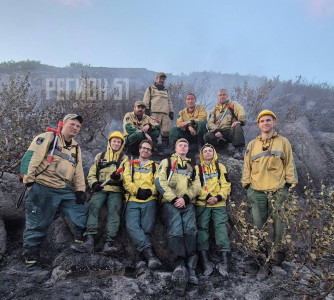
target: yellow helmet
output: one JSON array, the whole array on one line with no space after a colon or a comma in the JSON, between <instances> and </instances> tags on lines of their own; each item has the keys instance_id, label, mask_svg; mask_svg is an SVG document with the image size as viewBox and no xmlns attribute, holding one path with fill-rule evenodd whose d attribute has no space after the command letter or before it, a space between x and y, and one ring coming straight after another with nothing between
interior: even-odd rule
<instances>
[{"instance_id":1,"label":"yellow helmet","mask_svg":"<svg viewBox=\"0 0 334 300\"><path fill-rule=\"evenodd\" d=\"M265 110L261 111L257 118L257 123L259 123L259 120L262 116L267 115L271 115L274 119L275 123L277 121L277 117L276 116L272 111L268 110Z\"/></svg>"},{"instance_id":2,"label":"yellow helmet","mask_svg":"<svg viewBox=\"0 0 334 300\"><path fill-rule=\"evenodd\" d=\"M115 131L111 132L108 138L108 141L110 141L110 139L115 138L120 138L124 143L124 138L123 134L119 131Z\"/></svg>"}]
</instances>

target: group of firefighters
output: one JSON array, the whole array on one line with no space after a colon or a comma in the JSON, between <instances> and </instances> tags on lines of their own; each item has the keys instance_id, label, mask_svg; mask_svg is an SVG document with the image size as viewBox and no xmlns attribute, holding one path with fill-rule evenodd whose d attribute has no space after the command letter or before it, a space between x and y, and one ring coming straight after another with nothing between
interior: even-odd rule
<instances>
[{"instance_id":1,"label":"group of firefighters","mask_svg":"<svg viewBox=\"0 0 334 300\"><path fill-rule=\"evenodd\" d=\"M239 103L229 100L227 90L218 90L218 103L211 112L208 121L205 107L196 104L196 96L190 92L185 99L187 107L179 113L175 128L171 128L171 121L174 116L173 107L169 92L164 85L166 73L159 73L154 84L146 90L143 101L135 102L134 111L124 115L124 134L116 130L109 135L106 151L97 154L87 176L88 184L94 194L87 203L85 181L82 163L81 149L74 139L78 135L84 119L76 114L66 115L56 130L52 130L36 136L22 159L21 172L26 189L26 224L23 236L24 255L28 272L44 272L39 264L40 258L39 254L42 243L57 211L61 211L72 221L76 228L75 241L71 247L75 252L94 253L95 238L98 233L99 212L103 204L107 202L108 212L102 254L117 254L118 250L114 244L120 224L123 208L125 204L125 221L127 232L141 257L140 261L145 260L149 269L160 269L162 264L152 248L152 234L157 213L160 205L162 221L165 225L168 245L175 259L175 267L171 278L179 294L184 293L187 283L198 284L196 268L199 257L202 265L203 275L208 276L216 269L227 278L231 264L231 248L227 229L228 217L226 209L226 202L231 190L231 186L225 166L218 162L217 150L231 142L235 149L233 158L244 159L244 168L241 181L247 192L254 224L260 229L271 214L273 214L275 243L280 244L286 227L273 212L273 207L280 208L287 197L289 188L297 184L298 180L289 141L273 130L277 119L273 111L263 110L256 119L261 134L249 143L244 154L245 139L242 128L246 123L246 113ZM216 232L214 237L220 259L216 266L208 259L210 219ZM199 146L199 164L195 165L187 156L190 146L195 143ZM158 165L152 159L161 132L161 151L167 157ZM280 247L276 255L276 264L281 265L284 260L284 247ZM258 280L268 276L269 269L261 268L257 275ZM275 198L274 205L268 200L268 191Z\"/></svg>"}]
</instances>

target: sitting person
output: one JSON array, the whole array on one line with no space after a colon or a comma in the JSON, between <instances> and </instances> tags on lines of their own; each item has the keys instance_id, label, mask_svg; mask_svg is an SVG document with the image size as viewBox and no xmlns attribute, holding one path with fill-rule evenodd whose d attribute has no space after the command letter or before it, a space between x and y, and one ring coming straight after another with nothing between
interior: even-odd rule
<instances>
[{"instance_id":1,"label":"sitting person","mask_svg":"<svg viewBox=\"0 0 334 300\"><path fill-rule=\"evenodd\" d=\"M124 137L120 131L114 131L109 135L108 140L107 151L96 155L94 163L91 167L87 178L88 182L94 193L90 201L89 213L85 231L86 241L81 244L74 244L71 248L77 252L85 252L90 253L94 252L94 244L95 236L98 232L99 213L102 206L107 200L108 212L104 246L102 250L104 254L114 254L118 250L113 246L119 227L123 204L122 198L123 194L122 172L118 174L117 170L123 167L128 158L123 152L124 142ZM109 180L103 187L101 184Z\"/></svg>"},{"instance_id":2,"label":"sitting person","mask_svg":"<svg viewBox=\"0 0 334 300\"><path fill-rule=\"evenodd\" d=\"M142 254L147 260L149 269L157 269L162 266L159 260L153 252L151 239L156 217L158 193L154 184L154 180L156 176L157 165L149 158L153 155L154 147L152 141L144 140L139 144L139 160L132 165L128 161L125 165L124 178L124 188L129 194L127 197L127 203L125 215L126 224L126 228L129 235L136 247L138 252Z\"/></svg>"}]
</instances>

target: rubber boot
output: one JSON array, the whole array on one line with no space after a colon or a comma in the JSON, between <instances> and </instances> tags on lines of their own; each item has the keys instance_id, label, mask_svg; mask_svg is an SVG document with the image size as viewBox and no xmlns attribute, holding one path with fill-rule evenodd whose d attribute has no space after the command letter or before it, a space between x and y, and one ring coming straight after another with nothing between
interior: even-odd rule
<instances>
[{"instance_id":1,"label":"rubber boot","mask_svg":"<svg viewBox=\"0 0 334 300\"><path fill-rule=\"evenodd\" d=\"M86 241L83 243L74 243L71 247L72 250L76 252L83 253L93 253L94 251L94 235L90 234L88 236L87 234Z\"/></svg>"},{"instance_id":2,"label":"rubber boot","mask_svg":"<svg viewBox=\"0 0 334 300\"><path fill-rule=\"evenodd\" d=\"M113 242L108 241L110 242L105 242L102 252L102 254L107 255L111 255L116 254L118 253L118 249L114 246L113 247Z\"/></svg>"},{"instance_id":3,"label":"rubber boot","mask_svg":"<svg viewBox=\"0 0 334 300\"><path fill-rule=\"evenodd\" d=\"M243 154L244 146L237 146L235 149L233 156L233 158L240 160L243 160L244 158Z\"/></svg>"},{"instance_id":4,"label":"rubber boot","mask_svg":"<svg viewBox=\"0 0 334 300\"><path fill-rule=\"evenodd\" d=\"M159 153L157 153L161 156L165 155L169 155L170 150L171 150L169 146L173 143L170 143L169 138L170 137L161 137L161 141L162 141Z\"/></svg>"},{"instance_id":5,"label":"rubber boot","mask_svg":"<svg viewBox=\"0 0 334 300\"><path fill-rule=\"evenodd\" d=\"M188 264L189 278L189 283L196 285L198 285L198 278L196 276L196 268L198 260L198 255L196 254L188 258L187 263Z\"/></svg>"},{"instance_id":6,"label":"rubber boot","mask_svg":"<svg viewBox=\"0 0 334 300\"><path fill-rule=\"evenodd\" d=\"M39 248L28 248L30 249L25 249L24 258L25 256L26 271L30 273L31 275L36 276L44 277L49 276L51 272L47 270L41 268L40 264L39 263L40 256L39 255Z\"/></svg>"},{"instance_id":7,"label":"rubber boot","mask_svg":"<svg viewBox=\"0 0 334 300\"><path fill-rule=\"evenodd\" d=\"M209 260L207 255L207 251L206 250L202 250L198 252L200 253L199 254L203 269L203 274L204 276L208 276L213 273L214 268L213 270L213 265Z\"/></svg>"},{"instance_id":8,"label":"rubber boot","mask_svg":"<svg viewBox=\"0 0 334 300\"><path fill-rule=\"evenodd\" d=\"M187 268L185 267L184 260L181 256L180 258L179 256L177 265L174 270L172 274L172 281L174 285L174 289L175 293L179 296L184 296L185 294L186 289L189 277L189 274Z\"/></svg>"},{"instance_id":9,"label":"rubber boot","mask_svg":"<svg viewBox=\"0 0 334 300\"><path fill-rule=\"evenodd\" d=\"M160 261L155 255L152 248L150 247L146 247L142 252L147 261L148 265L148 268L152 270L160 269L162 266L161 262Z\"/></svg>"},{"instance_id":10,"label":"rubber boot","mask_svg":"<svg viewBox=\"0 0 334 300\"><path fill-rule=\"evenodd\" d=\"M231 260L232 256L230 251L226 252L227 251L223 251L221 256L222 258L221 263L220 261L217 265L217 268L220 274L224 277L228 277L229 272L231 267Z\"/></svg>"}]
</instances>

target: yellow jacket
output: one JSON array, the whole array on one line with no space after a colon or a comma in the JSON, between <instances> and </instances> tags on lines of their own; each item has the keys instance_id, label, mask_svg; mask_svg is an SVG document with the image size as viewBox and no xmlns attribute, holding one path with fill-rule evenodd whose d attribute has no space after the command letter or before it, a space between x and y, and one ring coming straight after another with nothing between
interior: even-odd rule
<instances>
[{"instance_id":1,"label":"yellow jacket","mask_svg":"<svg viewBox=\"0 0 334 300\"><path fill-rule=\"evenodd\" d=\"M218 172L216 168L216 162L218 158L216 151L214 149L214 157L209 165L205 164L202 152L205 144L200 151L200 157L201 165L203 165L205 170L205 175L208 191L205 190L204 180L201 180L203 183L200 194L197 198L195 205L202 206L213 207L217 207L226 206L226 200L231 190L231 183L226 181L226 176L227 172L225 166L219 162L218 165L220 172L220 178L218 178ZM206 204L206 199L209 194L216 197L220 194L221 200L222 201L218 201L215 205ZM201 173L197 164L196 166L196 173L201 174L198 176L203 176L202 171Z\"/></svg>"},{"instance_id":2,"label":"yellow jacket","mask_svg":"<svg viewBox=\"0 0 334 300\"><path fill-rule=\"evenodd\" d=\"M162 160L159 166L157 177L155 180L155 184L158 191L162 196L161 203L165 203L170 202L178 198L182 198L186 194L190 198L190 202L195 203L196 197L200 192L201 186L199 177L197 173L193 175L193 168L191 164L191 160L187 158L188 159L183 160L174 153L171 157L171 168L175 160L177 160L177 165L169 183L168 182L168 178L169 174L167 174L168 160L166 159Z\"/></svg>"},{"instance_id":3,"label":"yellow jacket","mask_svg":"<svg viewBox=\"0 0 334 300\"><path fill-rule=\"evenodd\" d=\"M125 190L129 193L129 197L126 197L127 201L142 202L147 202L158 198L158 194L155 186L154 181L157 176L158 165L153 161L149 160L145 166L141 168L140 164L136 163L133 166L133 178L131 178L131 171L130 162L126 162L125 167L123 184ZM140 200L136 198L137 193L139 188L146 189L150 189L153 195L146 200ZM155 168L155 174L152 173Z\"/></svg>"},{"instance_id":4,"label":"yellow jacket","mask_svg":"<svg viewBox=\"0 0 334 300\"><path fill-rule=\"evenodd\" d=\"M129 112L125 114L123 121L123 126L124 136L126 136L133 133L141 131L144 126L148 124L150 124L151 128L154 129L159 129L160 131L160 126L158 121L157 121L152 117L148 116L144 114L141 120L140 120L135 116L134 112Z\"/></svg>"},{"instance_id":5,"label":"yellow jacket","mask_svg":"<svg viewBox=\"0 0 334 300\"><path fill-rule=\"evenodd\" d=\"M102 167L99 172L98 179L97 176L97 171L99 163L101 158L102 152L97 154L95 158L94 163L90 169L87 177L88 183L91 188L96 181L102 183L108 179L109 179L111 174L116 171L120 168L124 168L125 163L128 159L127 155L123 154L124 142L118 151L113 151L108 140L107 150L103 159L102 163ZM104 191L119 192L123 192L123 172L120 173L121 176L119 181L110 180L108 184L105 185L103 189ZM118 169L115 163L119 161L119 165ZM107 167L103 167L104 164ZM112 164L108 164L112 162Z\"/></svg>"},{"instance_id":6,"label":"yellow jacket","mask_svg":"<svg viewBox=\"0 0 334 300\"><path fill-rule=\"evenodd\" d=\"M156 113L164 113L168 115L170 113L168 112L173 112L173 103L172 103L169 91L165 88L163 90L159 90L154 84L152 85L146 89L144 96L143 101L145 104L147 109L149 109L150 107L151 112Z\"/></svg>"},{"instance_id":7,"label":"yellow jacket","mask_svg":"<svg viewBox=\"0 0 334 300\"><path fill-rule=\"evenodd\" d=\"M187 108L184 109L179 112L179 116L176 122L176 126L179 127L182 122L191 120L190 121L194 120L196 123L200 121L204 121L207 120L207 113L205 107L202 105L195 105L195 107L193 113L190 114L187 109Z\"/></svg>"},{"instance_id":8,"label":"yellow jacket","mask_svg":"<svg viewBox=\"0 0 334 300\"><path fill-rule=\"evenodd\" d=\"M293 158L290 142L285 137L279 136L276 131L271 138L264 140L259 136L248 144L244 159L244 167L241 181L244 188L248 185L253 189L259 191L275 191L283 187L286 183L291 184L298 184L298 178Z\"/></svg>"},{"instance_id":9,"label":"yellow jacket","mask_svg":"<svg viewBox=\"0 0 334 300\"><path fill-rule=\"evenodd\" d=\"M74 139L71 140L71 145L67 147L62 135L60 134L58 139L56 148L50 166L47 168L51 144L54 140L55 136L54 132L46 132L35 137L22 159L21 166L21 172L24 184L36 182L46 186L59 189L67 187L67 183L71 183L72 187L74 191L85 191L85 183L82 165L81 149ZM36 177L36 175L41 172L42 173Z\"/></svg>"},{"instance_id":10,"label":"yellow jacket","mask_svg":"<svg viewBox=\"0 0 334 300\"><path fill-rule=\"evenodd\" d=\"M235 101L228 100L224 105L217 104L210 113L210 116L208 122L208 127L210 131L215 133L220 130L226 130L231 128L232 123L236 121L240 121L242 126L246 125L247 120L247 116L245 111L243 107L239 103ZM233 108L233 112L227 108L229 104ZM226 110L226 114L222 120L221 119Z\"/></svg>"}]
</instances>

